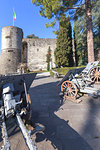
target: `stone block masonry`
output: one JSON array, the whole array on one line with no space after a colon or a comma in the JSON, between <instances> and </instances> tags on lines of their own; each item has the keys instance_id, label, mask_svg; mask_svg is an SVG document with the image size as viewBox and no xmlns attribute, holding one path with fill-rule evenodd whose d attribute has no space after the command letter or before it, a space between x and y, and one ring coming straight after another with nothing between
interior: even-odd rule
<instances>
[{"instance_id":1,"label":"stone block masonry","mask_svg":"<svg viewBox=\"0 0 100 150\"><path fill-rule=\"evenodd\" d=\"M18 28L19 27L9 26L5 26L7 27L3 27L2 30L2 37L1 48L0 63L0 74L4 74L13 73L17 72L17 67L18 65L21 61L21 53L22 43L23 33L22 29Z\"/></svg>"},{"instance_id":2,"label":"stone block masonry","mask_svg":"<svg viewBox=\"0 0 100 150\"><path fill-rule=\"evenodd\" d=\"M32 39L26 38L28 39L23 39L22 44L23 42L23 55L24 55L23 57L24 61L27 56L27 67L28 67L30 71L37 70L45 70L47 69L46 54L47 56L49 46L50 46L51 52L52 63L52 67L55 67L55 64L54 51L56 47L56 39ZM25 45L27 46L24 46Z\"/></svg>"},{"instance_id":3,"label":"stone block masonry","mask_svg":"<svg viewBox=\"0 0 100 150\"><path fill-rule=\"evenodd\" d=\"M2 28L2 38L1 47L0 64L0 74L4 74L2 75L16 73L19 68L20 64L22 66L21 64L25 64L25 65L30 71L39 70L46 70L47 68L46 56L48 52L48 49L50 46L51 52L52 63L51 61L52 67L55 67L55 64L54 51L56 47L56 39L33 39L27 38L29 39L23 39L23 33L22 29L19 28L14 26L7 26Z\"/></svg>"}]
</instances>

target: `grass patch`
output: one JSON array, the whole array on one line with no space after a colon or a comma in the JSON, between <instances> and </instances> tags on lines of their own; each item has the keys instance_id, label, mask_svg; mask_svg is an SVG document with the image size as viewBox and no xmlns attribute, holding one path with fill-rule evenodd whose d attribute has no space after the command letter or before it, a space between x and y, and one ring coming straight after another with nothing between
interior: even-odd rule
<instances>
[{"instance_id":1,"label":"grass patch","mask_svg":"<svg viewBox=\"0 0 100 150\"><path fill-rule=\"evenodd\" d=\"M67 72L72 69L81 68L86 67L84 66L80 66L78 67L69 67L59 68L55 68L52 70L56 71L61 75L66 75ZM53 74L54 73L50 72L50 75L53 76Z\"/></svg>"},{"instance_id":2,"label":"grass patch","mask_svg":"<svg viewBox=\"0 0 100 150\"><path fill-rule=\"evenodd\" d=\"M26 73L38 73L49 72L46 70L39 70L35 71L29 71Z\"/></svg>"}]
</instances>

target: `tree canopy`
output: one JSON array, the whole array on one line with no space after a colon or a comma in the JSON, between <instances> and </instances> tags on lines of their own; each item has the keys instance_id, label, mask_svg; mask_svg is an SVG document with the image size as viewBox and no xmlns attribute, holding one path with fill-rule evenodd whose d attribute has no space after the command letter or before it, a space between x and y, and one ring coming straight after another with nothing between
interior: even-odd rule
<instances>
[{"instance_id":1,"label":"tree canopy","mask_svg":"<svg viewBox=\"0 0 100 150\"><path fill-rule=\"evenodd\" d=\"M84 64L88 63L87 62L87 53L86 48L87 50L87 45L86 40L87 42L86 27L86 17L84 13L83 15L74 21L74 31L75 35L74 33L75 43L76 50L77 52L79 57L78 58L78 62L77 62L79 65ZM94 2L96 3L92 2L92 11L93 27L94 43L94 49L96 55L97 52L97 48L99 48L100 46L100 24L99 20L100 16L99 10L100 12L100 1L96 1Z\"/></svg>"},{"instance_id":2,"label":"tree canopy","mask_svg":"<svg viewBox=\"0 0 100 150\"><path fill-rule=\"evenodd\" d=\"M51 68L50 67L51 60L52 62L51 53L51 49L49 45L47 56L46 54L46 56L47 68L48 72Z\"/></svg>"},{"instance_id":3,"label":"tree canopy","mask_svg":"<svg viewBox=\"0 0 100 150\"><path fill-rule=\"evenodd\" d=\"M54 26L57 20L60 20L61 16L65 11L67 16L68 14L69 13L72 18L77 18L81 16L85 13L86 17L86 21L87 37L87 41L88 57L88 62L90 62L94 61L94 50L93 39L92 24L92 20L91 7L92 9L94 4L100 0L31 0L34 5L35 3L35 5L40 7L40 12L39 10L40 15L49 19L54 18L54 20L50 23L45 25L48 27L50 26ZM91 6L92 3L92 8Z\"/></svg>"},{"instance_id":4,"label":"tree canopy","mask_svg":"<svg viewBox=\"0 0 100 150\"><path fill-rule=\"evenodd\" d=\"M84 5L82 0L66 0L68 1L64 0L31 0L34 5L35 3L35 5L40 7L39 14L40 12L40 15L49 19L54 18L53 22L49 23L51 24L46 24L47 28L48 26L52 26L55 25L56 21L59 20L60 20L60 18L63 13L71 10L71 11L70 13L73 13L72 9L76 10L77 9L81 9L81 10L83 9L83 5Z\"/></svg>"},{"instance_id":5,"label":"tree canopy","mask_svg":"<svg viewBox=\"0 0 100 150\"><path fill-rule=\"evenodd\" d=\"M64 13L61 17L59 25L59 31L57 35L57 47L55 51L55 60L58 67L64 66L62 67L69 66L73 66L73 59L72 44L72 32L70 20L69 15L66 19L66 15Z\"/></svg>"},{"instance_id":6,"label":"tree canopy","mask_svg":"<svg viewBox=\"0 0 100 150\"><path fill-rule=\"evenodd\" d=\"M30 34L32 35L27 35L27 38L38 38L40 37L33 35L35 34Z\"/></svg>"}]
</instances>

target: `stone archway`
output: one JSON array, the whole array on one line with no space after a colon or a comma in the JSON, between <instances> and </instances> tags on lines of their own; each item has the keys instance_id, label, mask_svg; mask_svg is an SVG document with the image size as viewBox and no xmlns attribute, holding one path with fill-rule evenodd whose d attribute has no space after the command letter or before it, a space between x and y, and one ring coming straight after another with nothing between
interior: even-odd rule
<instances>
[{"instance_id":1,"label":"stone archway","mask_svg":"<svg viewBox=\"0 0 100 150\"><path fill-rule=\"evenodd\" d=\"M21 56L21 63L19 63L18 67L17 72L22 73L26 73L27 71L27 42L23 41L25 42L22 42Z\"/></svg>"},{"instance_id":2,"label":"stone archway","mask_svg":"<svg viewBox=\"0 0 100 150\"><path fill-rule=\"evenodd\" d=\"M22 41L22 46L21 57L21 61L22 63L26 63L27 65L27 50L28 46L26 41L24 41L23 43Z\"/></svg>"}]
</instances>

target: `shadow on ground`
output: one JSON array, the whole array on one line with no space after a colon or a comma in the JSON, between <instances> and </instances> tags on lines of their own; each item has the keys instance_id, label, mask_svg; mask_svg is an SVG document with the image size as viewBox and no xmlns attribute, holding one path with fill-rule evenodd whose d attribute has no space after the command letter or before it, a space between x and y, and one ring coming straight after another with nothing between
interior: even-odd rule
<instances>
[{"instance_id":1,"label":"shadow on ground","mask_svg":"<svg viewBox=\"0 0 100 150\"><path fill-rule=\"evenodd\" d=\"M88 140L88 143L92 146L93 150L99 150L100 148L100 97L98 98L89 98L88 101L88 107L89 105L88 110L87 117L85 119L85 123L83 127L80 132L80 133L85 140Z\"/></svg>"},{"instance_id":2,"label":"shadow on ground","mask_svg":"<svg viewBox=\"0 0 100 150\"><path fill-rule=\"evenodd\" d=\"M100 129L99 131L100 125L100 120L99 122L100 114L100 104L99 99L95 99L91 98L88 99L86 103L85 100L82 105L87 106L86 118L83 118L84 123L79 133L75 131L76 130L72 128L69 123L69 120L65 119L61 119L60 117L56 115L56 112L62 109L63 101L59 96L60 89L61 88L57 86L58 82L53 82L56 80L52 80L48 82L48 77L44 78L40 77L41 78L37 78L35 82L39 82L38 83L35 87L33 82L33 86L30 90L30 94L32 101L32 111L33 109L32 118L33 122L41 123L45 126L45 130L44 132L36 133L36 143L38 144L39 150L55 150L53 149L62 150L99 150L100 144ZM16 124L16 122L14 118L7 123L9 136L10 137L17 134L20 131ZM81 108L81 104L74 104L76 108ZM45 84L43 84L45 80L46 80ZM82 109L86 109L84 106ZM42 79L42 85L41 83L40 79L41 81Z\"/></svg>"},{"instance_id":3,"label":"shadow on ground","mask_svg":"<svg viewBox=\"0 0 100 150\"><path fill-rule=\"evenodd\" d=\"M68 120L66 121L58 117L55 113L57 111L58 111L63 104L62 100L59 97L59 92L60 90L58 86L57 88L57 83L59 82L50 82L52 83L48 83L36 86L32 88L31 88L30 92L31 96L31 99L33 99L32 104L33 111L32 116L32 118L34 122L38 122L44 125L46 129L45 129L44 133L37 133L36 136L36 142L38 143L42 141L50 141L53 147L53 149L64 150L93 150L89 144L68 124L69 121ZM86 130L89 123L87 119L86 128ZM85 129L84 127L83 131L85 134ZM48 144L48 148L46 148L51 150ZM90 114L91 116L91 111ZM33 97L34 95L34 99Z\"/></svg>"}]
</instances>

